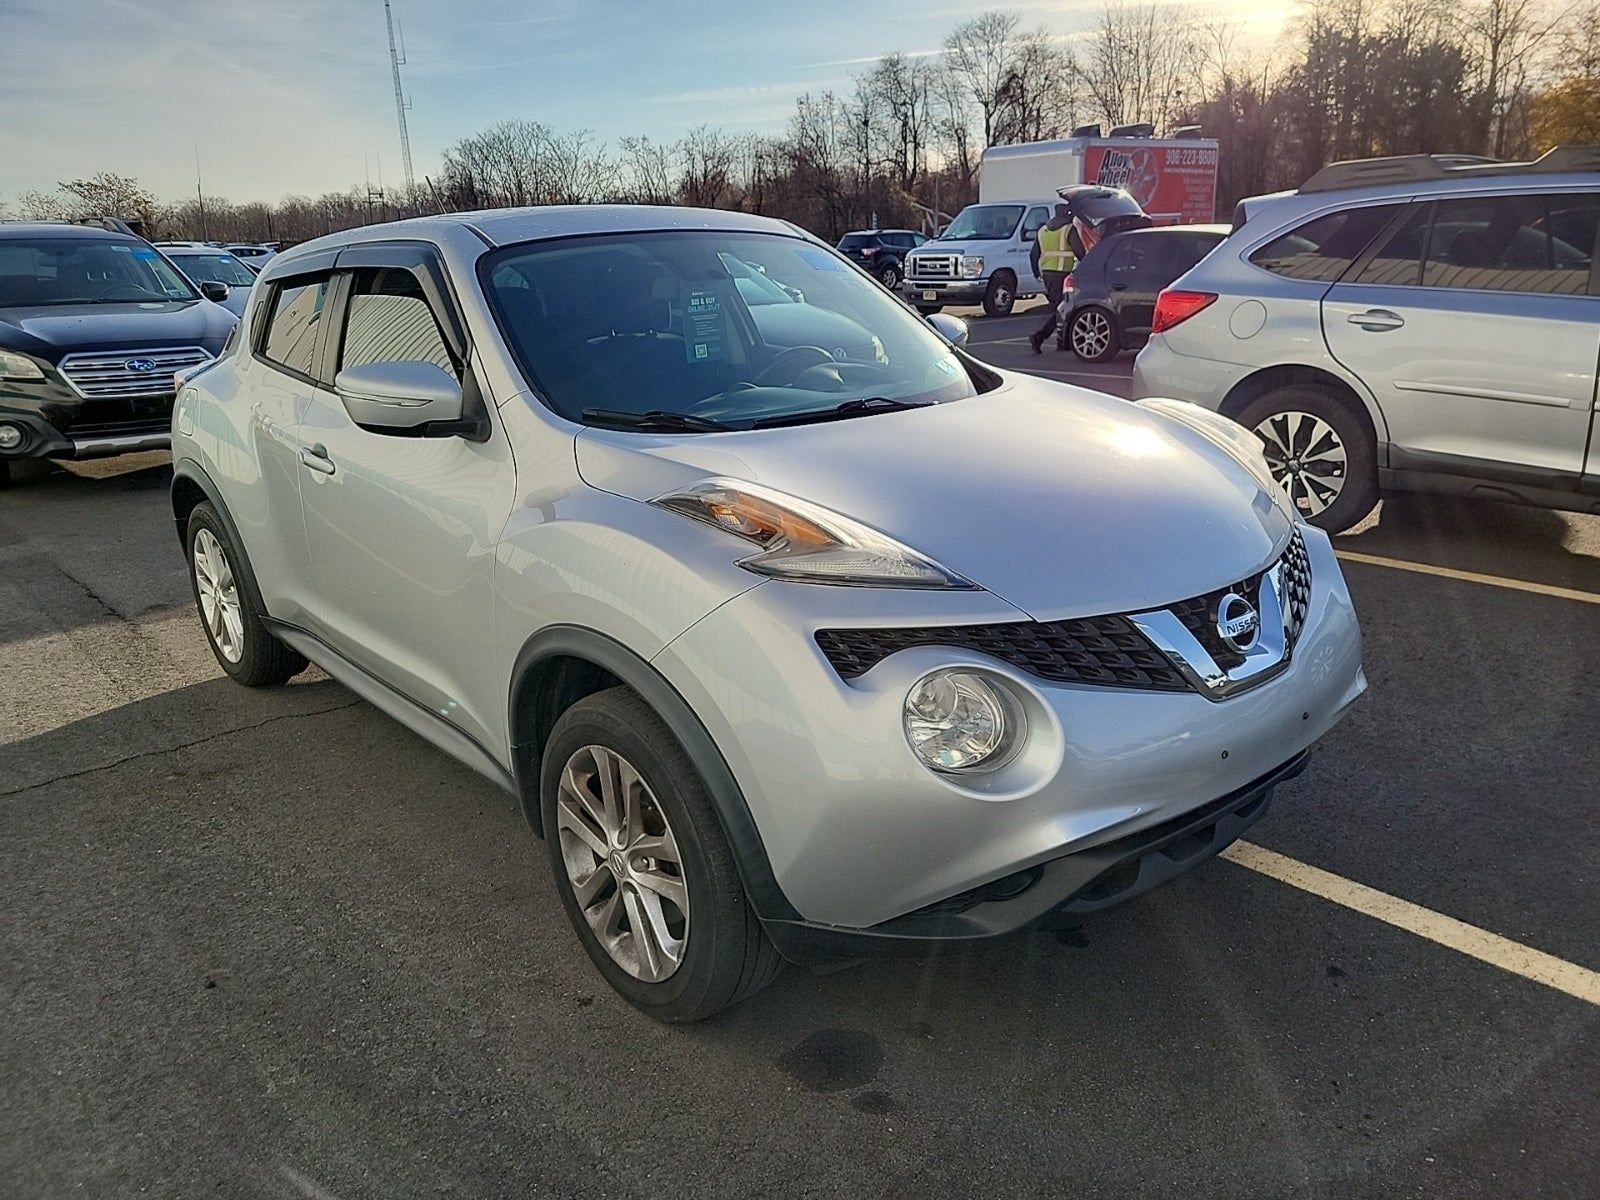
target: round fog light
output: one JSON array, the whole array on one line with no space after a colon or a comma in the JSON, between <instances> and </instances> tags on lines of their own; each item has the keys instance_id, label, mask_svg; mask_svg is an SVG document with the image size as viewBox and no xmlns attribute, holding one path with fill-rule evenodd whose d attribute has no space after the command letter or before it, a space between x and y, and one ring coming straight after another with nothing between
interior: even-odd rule
<instances>
[{"instance_id":1,"label":"round fog light","mask_svg":"<svg viewBox=\"0 0 1600 1200\"><path fill-rule=\"evenodd\" d=\"M914 752L931 768L941 771L962 771L986 765L996 766L1015 745L1021 732L1020 711L996 684L973 672L943 670L924 677L913 686L906 698L903 719L906 735Z\"/></svg>"},{"instance_id":2,"label":"round fog light","mask_svg":"<svg viewBox=\"0 0 1600 1200\"><path fill-rule=\"evenodd\" d=\"M0 423L0 450L15 450L22 445L24 438L24 431L18 426L7 423Z\"/></svg>"}]
</instances>

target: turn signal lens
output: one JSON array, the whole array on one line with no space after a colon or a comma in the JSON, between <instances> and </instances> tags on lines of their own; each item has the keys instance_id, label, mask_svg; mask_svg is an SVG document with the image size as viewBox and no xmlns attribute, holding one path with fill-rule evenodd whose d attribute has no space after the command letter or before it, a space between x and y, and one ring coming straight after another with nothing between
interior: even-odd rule
<instances>
[{"instance_id":1,"label":"turn signal lens","mask_svg":"<svg viewBox=\"0 0 1600 1200\"><path fill-rule=\"evenodd\" d=\"M653 503L714 526L760 547L757 553L737 561L739 566L757 573L796 581L842 585L914 588L973 589L975 585L927 557L872 528L817 504L747 481L713 477L656 499Z\"/></svg>"},{"instance_id":2,"label":"turn signal lens","mask_svg":"<svg viewBox=\"0 0 1600 1200\"><path fill-rule=\"evenodd\" d=\"M1212 304L1219 296L1214 293L1169 289L1163 290L1158 294L1152 324L1152 333L1159 333L1176 326Z\"/></svg>"}]
</instances>

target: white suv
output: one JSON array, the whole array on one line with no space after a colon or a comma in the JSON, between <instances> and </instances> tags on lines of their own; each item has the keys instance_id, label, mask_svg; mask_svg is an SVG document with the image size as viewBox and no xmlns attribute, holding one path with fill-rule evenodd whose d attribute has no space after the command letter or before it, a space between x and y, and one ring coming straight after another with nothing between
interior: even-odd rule
<instances>
[{"instance_id":1,"label":"white suv","mask_svg":"<svg viewBox=\"0 0 1600 1200\"><path fill-rule=\"evenodd\" d=\"M1600 513L1600 438L1595 431L1597 366L1600 357L1600 148L1564 147L1526 164L1433 155L1369 160L1327 166L1296 192L1244 201L1235 234L1160 296L1149 343L1136 361L1133 395L1183 397L1238 420L1262 437L1271 466L1304 518L1335 532L1364 518L1382 489L1441 491Z\"/></svg>"},{"instance_id":2,"label":"white suv","mask_svg":"<svg viewBox=\"0 0 1600 1200\"><path fill-rule=\"evenodd\" d=\"M557 886L579 940L615 988L655 1017L704 1017L764 984L785 958L857 957L875 947L988 937L1109 907L1206 860L1263 815L1271 793L1364 689L1357 621L1327 535L1296 520L1249 433L1211 412L1174 401L1132 406L1112 397L984 367L824 244L781 222L729 212L592 206L430 218L336 234L277 255L260 276L232 352L185 382L175 407L173 503L205 629L221 668L244 685L281 683L312 662L514 795L547 840ZM771 325L738 286L747 267L804 300ZM862 340L834 344L845 324Z\"/></svg>"}]
</instances>

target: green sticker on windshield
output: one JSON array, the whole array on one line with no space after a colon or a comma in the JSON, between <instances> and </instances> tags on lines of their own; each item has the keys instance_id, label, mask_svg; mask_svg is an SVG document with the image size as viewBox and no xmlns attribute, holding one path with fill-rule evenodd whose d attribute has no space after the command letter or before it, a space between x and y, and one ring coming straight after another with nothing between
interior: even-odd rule
<instances>
[{"instance_id":1,"label":"green sticker on windshield","mask_svg":"<svg viewBox=\"0 0 1600 1200\"><path fill-rule=\"evenodd\" d=\"M722 359L725 354L720 297L717 292L707 289L691 288L685 290L683 303L684 315L684 336L687 359L691 362L704 362Z\"/></svg>"}]
</instances>

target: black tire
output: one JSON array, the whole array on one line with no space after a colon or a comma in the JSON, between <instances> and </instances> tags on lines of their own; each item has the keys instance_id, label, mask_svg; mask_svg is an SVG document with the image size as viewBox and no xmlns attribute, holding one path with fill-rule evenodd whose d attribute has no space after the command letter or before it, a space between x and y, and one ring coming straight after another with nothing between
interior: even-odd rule
<instances>
[{"instance_id":1,"label":"black tire","mask_svg":"<svg viewBox=\"0 0 1600 1200\"><path fill-rule=\"evenodd\" d=\"M991 279L981 304L987 316L994 317L1005 317L1010 315L1015 305L1017 282L1015 276L1011 272L1003 270L997 272Z\"/></svg>"},{"instance_id":2,"label":"black tire","mask_svg":"<svg viewBox=\"0 0 1600 1200\"><path fill-rule=\"evenodd\" d=\"M1375 436L1369 423L1353 401L1332 388L1313 384L1294 384L1275 389L1249 403L1235 419L1268 441L1261 428L1271 421L1271 437L1283 442L1293 414L1308 414L1325 423L1342 449L1346 460L1334 495L1320 511L1314 511L1316 501L1305 497L1322 496L1331 476L1308 473L1295 480L1278 467L1282 457L1269 447L1269 463L1304 519L1333 534L1354 526L1371 512L1378 499ZM1326 438L1318 438L1316 444L1301 447L1300 453L1328 454Z\"/></svg>"},{"instance_id":3,"label":"black tire","mask_svg":"<svg viewBox=\"0 0 1600 1200\"><path fill-rule=\"evenodd\" d=\"M630 689L619 687L588 696L568 709L555 724L542 754L540 801L547 847L556 884L571 924L599 972L619 994L651 1017L674 1024L702 1020L754 994L775 979L784 962L765 934L743 888L713 803L686 753L654 710ZM581 909L564 860L557 804L561 776L569 760L588 746L600 746L625 759L648 786L677 843L690 913L681 961L674 971L658 982L648 982L630 973L602 946Z\"/></svg>"},{"instance_id":4,"label":"black tire","mask_svg":"<svg viewBox=\"0 0 1600 1200\"><path fill-rule=\"evenodd\" d=\"M1114 314L1101 306L1090 305L1073 311L1067 323L1065 338L1067 346L1080 360L1093 363L1105 362L1115 358L1121 352L1121 334Z\"/></svg>"},{"instance_id":5,"label":"black tire","mask_svg":"<svg viewBox=\"0 0 1600 1200\"><path fill-rule=\"evenodd\" d=\"M899 285L902 279L899 264L891 262L884 265L877 274L878 279L887 289L894 291Z\"/></svg>"},{"instance_id":6,"label":"black tire","mask_svg":"<svg viewBox=\"0 0 1600 1200\"><path fill-rule=\"evenodd\" d=\"M918 312L924 316L928 316L936 314L942 311L944 306L935 304L933 305L919 303L915 305Z\"/></svg>"},{"instance_id":7,"label":"black tire","mask_svg":"<svg viewBox=\"0 0 1600 1200\"><path fill-rule=\"evenodd\" d=\"M185 544L192 590L207 640L220 666L235 682L252 687L282 684L305 670L308 664L306 659L273 636L261 621L261 610L243 569L243 553L232 541L223 522L209 503L200 503L190 514L186 529ZM236 657L226 652L206 619L201 596L202 586L195 548L204 534L209 536L222 553L238 608L240 648Z\"/></svg>"}]
</instances>

